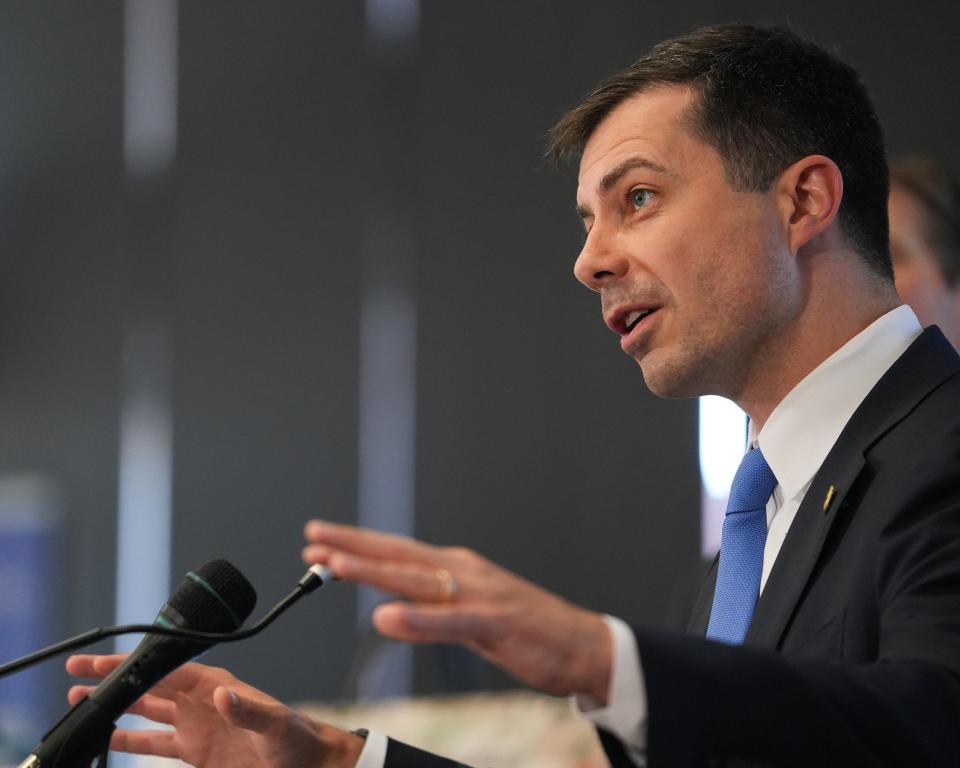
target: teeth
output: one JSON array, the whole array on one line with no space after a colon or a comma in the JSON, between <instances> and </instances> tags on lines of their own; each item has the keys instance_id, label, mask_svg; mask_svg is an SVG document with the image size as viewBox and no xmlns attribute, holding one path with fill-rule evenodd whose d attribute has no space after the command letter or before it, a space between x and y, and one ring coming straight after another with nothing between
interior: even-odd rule
<instances>
[{"instance_id":1,"label":"teeth","mask_svg":"<svg viewBox=\"0 0 960 768\"><path fill-rule=\"evenodd\" d=\"M633 311L629 313L625 320L625 326L628 331L640 320L652 313L653 309L646 309L642 311Z\"/></svg>"}]
</instances>

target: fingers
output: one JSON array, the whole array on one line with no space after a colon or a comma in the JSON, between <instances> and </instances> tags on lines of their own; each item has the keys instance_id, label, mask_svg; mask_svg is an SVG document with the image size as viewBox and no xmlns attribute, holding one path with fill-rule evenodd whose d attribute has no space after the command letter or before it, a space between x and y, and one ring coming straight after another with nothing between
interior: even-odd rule
<instances>
[{"instance_id":1,"label":"fingers","mask_svg":"<svg viewBox=\"0 0 960 768\"><path fill-rule=\"evenodd\" d=\"M314 520L306 525L305 534L312 543L305 547L302 554L304 560L309 563L318 562L326 564L339 579L357 582L423 602L450 602L456 595L462 597L462 577L453 577L450 572L455 569L458 574L463 574L462 558L458 560L454 550L425 544L406 537Z\"/></svg>"},{"instance_id":2,"label":"fingers","mask_svg":"<svg viewBox=\"0 0 960 768\"><path fill-rule=\"evenodd\" d=\"M68 658L65 663L66 671L72 676L84 678L99 679L107 675L125 659L127 654L98 655L88 654L78 654Z\"/></svg>"},{"instance_id":3,"label":"fingers","mask_svg":"<svg viewBox=\"0 0 960 768\"><path fill-rule=\"evenodd\" d=\"M215 681L220 684L233 677L223 670L196 663L189 663L180 667L169 674L151 688L151 694L159 698L175 701L179 695L192 689L206 680L211 683L211 690ZM114 654L112 655L76 655L68 658L65 665L69 674L78 677L94 679L101 679L108 675L126 659L127 654Z\"/></svg>"},{"instance_id":4,"label":"fingers","mask_svg":"<svg viewBox=\"0 0 960 768\"><path fill-rule=\"evenodd\" d=\"M200 686L206 681L213 688L213 681L221 682L225 678L233 678L230 674L219 668L210 667L195 662L183 665L164 677L150 689L152 694L158 697L172 701L176 701L181 694L187 693Z\"/></svg>"},{"instance_id":5,"label":"fingers","mask_svg":"<svg viewBox=\"0 0 960 768\"><path fill-rule=\"evenodd\" d=\"M177 748L176 733L169 731L131 731L122 729L114 732L111 738L110 746L112 750L137 754L151 755L170 758L179 758L180 754Z\"/></svg>"},{"instance_id":6,"label":"fingers","mask_svg":"<svg viewBox=\"0 0 960 768\"><path fill-rule=\"evenodd\" d=\"M68 692L68 703L72 706L76 704L92 691L95 687L84 685L78 685L70 688Z\"/></svg>"},{"instance_id":7,"label":"fingers","mask_svg":"<svg viewBox=\"0 0 960 768\"><path fill-rule=\"evenodd\" d=\"M476 609L465 611L455 606L439 605L412 605L398 602L381 605L373 612L373 623L378 631L391 638L412 642L439 642L482 643L497 627L497 620Z\"/></svg>"},{"instance_id":8,"label":"fingers","mask_svg":"<svg viewBox=\"0 0 960 768\"><path fill-rule=\"evenodd\" d=\"M143 696L127 709L127 713L137 715L158 723L173 724L176 713L176 706L172 701L166 700L154 695L148 694ZM79 685L71 687L68 693L68 703L73 706L94 690L94 686Z\"/></svg>"},{"instance_id":9,"label":"fingers","mask_svg":"<svg viewBox=\"0 0 960 768\"><path fill-rule=\"evenodd\" d=\"M318 563L323 564L327 563L331 555L335 550L324 545L314 544L309 544L303 547L301 554L302 559L306 564L310 565Z\"/></svg>"},{"instance_id":10,"label":"fingers","mask_svg":"<svg viewBox=\"0 0 960 768\"><path fill-rule=\"evenodd\" d=\"M176 704L172 702L150 694L142 697L128 709L126 713L137 715L158 723L173 725L175 721L177 710Z\"/></svg>"},{"instance_id":11,"label":"fingers","mask_svg":"<svg viewBox=\"0 0 960 768\"><path fill-rule=\"evenodd\" d=\"M317 520L312 520L305 525L305 537L311 545L304 549L304 560L308 556L321 557L337 550L361 556L411 563L419 563L436 567L444 565L446 559L442 548L432 546L407 537L390 534Z\"/></svg>"},{"instance_id":12,"label":"fingers","mask_svg":"<svg viewBox=\"0 0 960 768\"><path fill-rule=\"evenodd\" d=\"M456 585L452 588L462 599L463 595L463 584L452 580L449 572L441 568L404 563L388 562L358 557L338 552L331 557L327 564L339 579L361 583L420 602L449 602L455 593L450 591L450 582Z\"/></svg>"}]
</instances>

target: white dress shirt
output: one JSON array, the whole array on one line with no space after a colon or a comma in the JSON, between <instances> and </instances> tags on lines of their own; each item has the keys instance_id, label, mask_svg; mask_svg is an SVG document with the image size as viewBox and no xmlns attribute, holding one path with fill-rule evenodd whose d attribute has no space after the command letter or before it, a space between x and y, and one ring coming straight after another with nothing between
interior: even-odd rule
<instances>
[{"instance_id":1,"label":"white dress shirt","mask_svg":"<svg viewBox=\"0 0 960 768\"><path fill-rule=\"evenodd\" d=\"M914 312L905 304L879 318L824 361L791 390L775 408L759 433L750 424L750 449L758 444L778 483L766 507L768 533L765 544L760 588L761 593L786 536L812 480L852 415L882 376L922 332ZM584 697L575 697L576 709L586 718L616 735L624 744L631 760L639 766L646 765L645 751L648 705L642 667L633 633L622 620L606 616L614 641L614 656L608 705L600 709Z\"/></svg>"},{"instance_id":2,"label":"white dress shirt","mask_svg":"<svg viewBox=\"0 0 960 768\"><path fill-rule=\"evenodd\" d=\"M824 361L791 390L774 410L758 434L750 426L750 447L759 446L778 482L766 508L768 533L766 538L760 588L761 593L799 506L815 475L850 418L877 382L922 331L916 316L908 306L902 305L878 319ZM646 764L648 704L641 662L632 630L619 618L604 616L613 637L614 650L608 704L601 708L582 695L574 699L577 711L593 723L613 733L623 742L631 759L640 767ZM371 731L356 768L383 768L387 743L385 735Z\"/></svg>"},{"instance_id":3,"label":"white dress shirt","mask_svg":"<svg viewBox=\"0 0 960 768\"><path fill-rule=\"evenodd\" d=\"M385 762L387 749L387 737L382 733L370 730L366 738L365 745L356 765L356 768L383 768Z\"/></svg>"}]
</instances>

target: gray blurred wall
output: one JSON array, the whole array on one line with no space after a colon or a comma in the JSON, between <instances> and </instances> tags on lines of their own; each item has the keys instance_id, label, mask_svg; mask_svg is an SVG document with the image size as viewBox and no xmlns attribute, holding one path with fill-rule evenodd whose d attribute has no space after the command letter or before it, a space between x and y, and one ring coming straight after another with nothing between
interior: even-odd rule
<instances>
[{"instance_id":1,"label":"gray blurred wall","mask_svg":"<svg viewBox=\"0 0 960 768\"><path fill-rule=\"evenodd\" d=\"M112 621L123 339L141 321L165 329L173 343L173 578L215 555L233 560L257 586L264 610L300 577L301 524L312 515L353 522L357 507L361 297L378 279L398 280L416 300L415 531L429 541L466 544L579 602L640 622L661 623L675 584L697 557L699 493L695 402L655 400L601 321L597 301L571 277L580 237L573 210L574 171L556 172L542 158L544 134L555 118L603 76L633 60L659 39L716 21L779 21L834 47L864 73L885 124L891 149L930 151L958 167L956 102L946 91L956 70L953 36L960 11L937 4L925 13L899 4L714 2L423 2L417 39L396 50L373 50L360 2L182 3L179 15L178 150L173 167L147 185L125 175L122 154L123 5L118 2L23 2L0 3L0 161L0 473L35 472L51 478L60 490L65 518L61 634ZM260 639L212 652L209 658L285 699L336 698L348 693L355 645L355 591L339 586L310 598ZM447 685L429 651L418 659L417 686L422 692ZM454 684L502 685L506 682L481 665Z\"/></svg>"}]
</instances>

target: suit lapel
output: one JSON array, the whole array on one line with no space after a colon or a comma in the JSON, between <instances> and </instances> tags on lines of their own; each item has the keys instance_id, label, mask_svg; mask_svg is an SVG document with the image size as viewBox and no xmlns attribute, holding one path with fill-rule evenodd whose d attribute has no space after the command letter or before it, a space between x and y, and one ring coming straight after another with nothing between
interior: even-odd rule
<instances>
[{"instance_id":1,"label":"suit lapel","mask_svg":"<svg viewBox=\"0 0 960 768\"><path fill-rule=\"evenodd\" d=\"M799 601L835 520L847 511L846 498L865 464L863 453L859 446L841 435L812 482L799 508L761 595L745 640L745 644L766 647L776 647Z\"/></svg>"},{"instance_id":2,"label":"suit lapel","mask_svg":"<svg viewBox=\"0 0 960 768\"><path fill-rule=\"evenodd\" d=\"M834 522L840 515L856 513L847 497L866 464L866 455L872 445L904 418L935 388L960 370L960 358L936 327L932 327L923 332L878 382L851 418L812 481L784 542L758 603L745 643L750 645L774 648L778 647L812 573ZM697 609L704 610L700 602L706 601L706 619L702 626L705 635L713 592L711 588L707 597L702 594ZM716 572L714 568L711 579L715 585ZM693 619L703 619L697 613Z\"/></svg>"}]
</instances>

